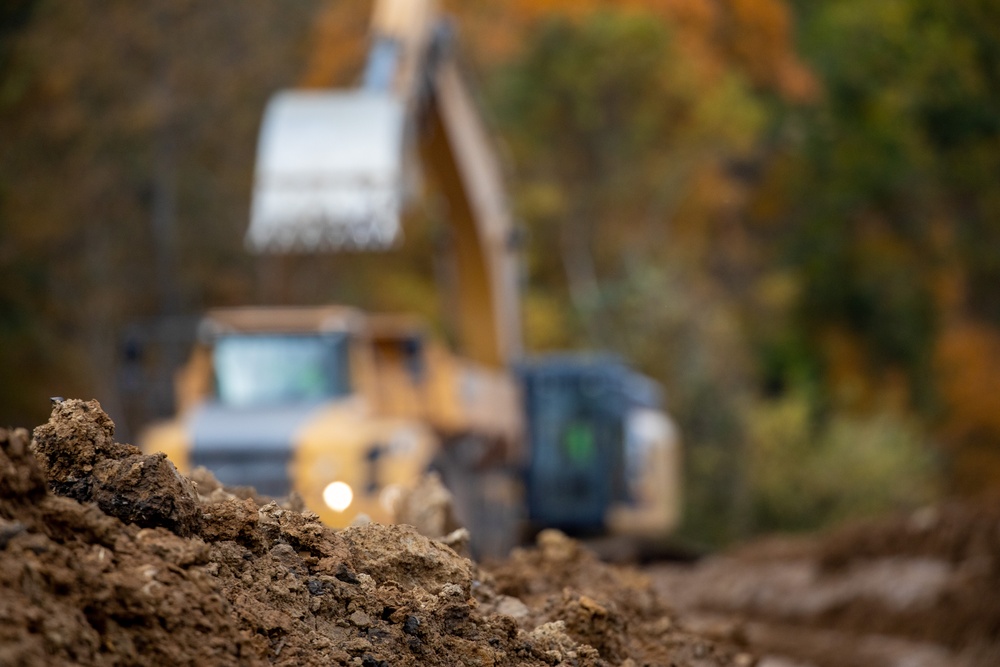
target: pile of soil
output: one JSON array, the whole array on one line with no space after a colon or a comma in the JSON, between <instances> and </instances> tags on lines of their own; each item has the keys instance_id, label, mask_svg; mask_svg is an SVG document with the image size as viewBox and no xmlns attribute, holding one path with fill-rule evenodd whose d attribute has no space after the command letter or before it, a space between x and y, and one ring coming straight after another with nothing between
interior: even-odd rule
<instances>
[{"instance_id":1,"label":"pile of soil","mask_svg":"<svg viewBox=\"0 0 1000 667\"><path fill-rule=\"evenodd\" d=\"M516 618L522 628L528 629L544 623L564 623L567 631L574 639L597 649L603 658L614 664L669 665L699 665L730 664L748 666L755 662L751 655L742 651L733 653L733 647L739 645L739 638L731 637L724 646L684 630L682 624L653 588L649 577L635 569L610 566L598 560L595 555L558 531L547 530L538 535L537 548L515 550L507 560L491 567L492 587L501 597L497 606Z\"/></svg>"},{"instance_id":2,"label":"pile of soil","mask_svg":"<svg viewBox=\"0 0 1000 667\"><path fill-rule=\"evenodd\" d=\"M603 565L558 533L543 533L539 549L519 551L490 574L446 545L403 525L365 525L337 531L320 524L317 515L234 495L205 479L199 484L183 476L161 455L143 455L137 448L114 441L114 425L97 403L70 400L55 404L51 419L33 433L0 430L0 664L354 665L372 667L395 665L750 665L754 660L737 648L682 631L646 580L636 572Z\"/></svg>"}]
</instances>

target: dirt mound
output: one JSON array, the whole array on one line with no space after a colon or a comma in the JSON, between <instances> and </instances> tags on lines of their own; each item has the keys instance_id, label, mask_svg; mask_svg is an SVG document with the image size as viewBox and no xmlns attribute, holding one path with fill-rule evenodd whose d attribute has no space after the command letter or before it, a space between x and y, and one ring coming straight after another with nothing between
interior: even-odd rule
<instances>
[{"instance_id":1,"label":"dirt mound","mask_svg":"<svg viewBox=\"0 0 1000 667\"><path fill-rule=\"evenodd\" d=\"M508 560L493 567L493 588L500 597L494 603L499 608L507 607L523 627L533 627L545 623L562 622L568 635L578 642L594 647L602 658L613 664L625 664L630 659L642 665L703 664L728 663L748 666L754 662L749 654L733 650L733 644L724 650L711 642L682 630L674 618L674 613L652 589L649 578L634 569L609 565L601 562L577 542L556 531L549 530L539 534L537 549L516 549Z\"/></svg>"},{"instance_id":2,"label":"dirt mound","mask_svg":"<svg viewBox=\"0 0 1000 667\"><path fill-rule=\"evenodd\" d=\"M38 428L30 448L27 431L0 431L0 665L262 664L387 666L392 665L574 665L637 664L712 665L749 663L749 658L700 638L677 632L663 608L640 578L601 566L563 537L545 537L539 550L522 552L491 576L441 543L424 537L408 526L365 525L337 532L321 524L316 515L236 496L208 482L193 485L160 456L143 456L133 447L114 442L113 425L95 402L65 401L55 406L49 423ZM580 567L580 577L559 590L538 584L560 567ZM614 588L627 581L628 594Z\"/></svg>"}]
</instances>

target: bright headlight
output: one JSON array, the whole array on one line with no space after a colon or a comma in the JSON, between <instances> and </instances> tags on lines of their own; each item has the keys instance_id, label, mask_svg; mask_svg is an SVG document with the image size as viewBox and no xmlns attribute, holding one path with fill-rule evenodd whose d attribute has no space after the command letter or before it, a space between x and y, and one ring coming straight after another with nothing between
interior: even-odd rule
<instances>
[{"instance_id":1,"label":"bright headlight","mask_svg":"<svg viewBox=\"0 0 1000 667\"><path fill-rule=\"evenodd\" d=\"M353 492L351 488L347 483L341 481L337 481L331 483L324 488L322 496L325 503L332 510L338 512L342 512L348 508L353 500Z\"/></svg>"}]
</instances>

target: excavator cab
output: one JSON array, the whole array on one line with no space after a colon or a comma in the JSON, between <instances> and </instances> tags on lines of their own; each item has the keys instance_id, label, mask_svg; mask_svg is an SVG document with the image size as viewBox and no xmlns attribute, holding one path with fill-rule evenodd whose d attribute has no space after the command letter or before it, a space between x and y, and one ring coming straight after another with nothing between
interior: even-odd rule
<instances>
[{"instance_id":1,"label":"excavator cab","mask_svg":"<svg viewBox=\"0 0 1000 667\"><path fill-rule=\"evenodd\" d=\"M662 396L658 385L610 356L554 354L519 364L518 373L522 384L527 426L529 459L525 474L528 518L535 528L556 527L575 535L594 535L606 533L610 527L617 534L656 535L680 520L680 459L675 427L662 410Z\"/></svg>"}]
</instances>

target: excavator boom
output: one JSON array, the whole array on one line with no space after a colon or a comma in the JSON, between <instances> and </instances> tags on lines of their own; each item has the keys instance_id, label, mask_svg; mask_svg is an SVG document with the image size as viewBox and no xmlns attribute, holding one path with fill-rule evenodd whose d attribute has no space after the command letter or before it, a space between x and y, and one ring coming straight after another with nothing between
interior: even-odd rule
<instances>
[{"instance_id":1,"label":"excavator boom","mask_svg":"<svg viewBox=\"0 0 1000 667\"><path fill-rule=\"evenodd\" d=\"M417 160L407 159L413 149L448 204L458 280L456 312L460 351L468 358L494 368L505 368L522 355L518 256L507 194L498 160L456 64L444 23L437 18L432 0L378 0L375 8L368 65L360 89L328 92L284 91L271 100L261 129L247 246L253 252L268 253L383 250L397 243L401 234L401 216L413 183L418 182Z\"/></svg>"}]
</instances>

